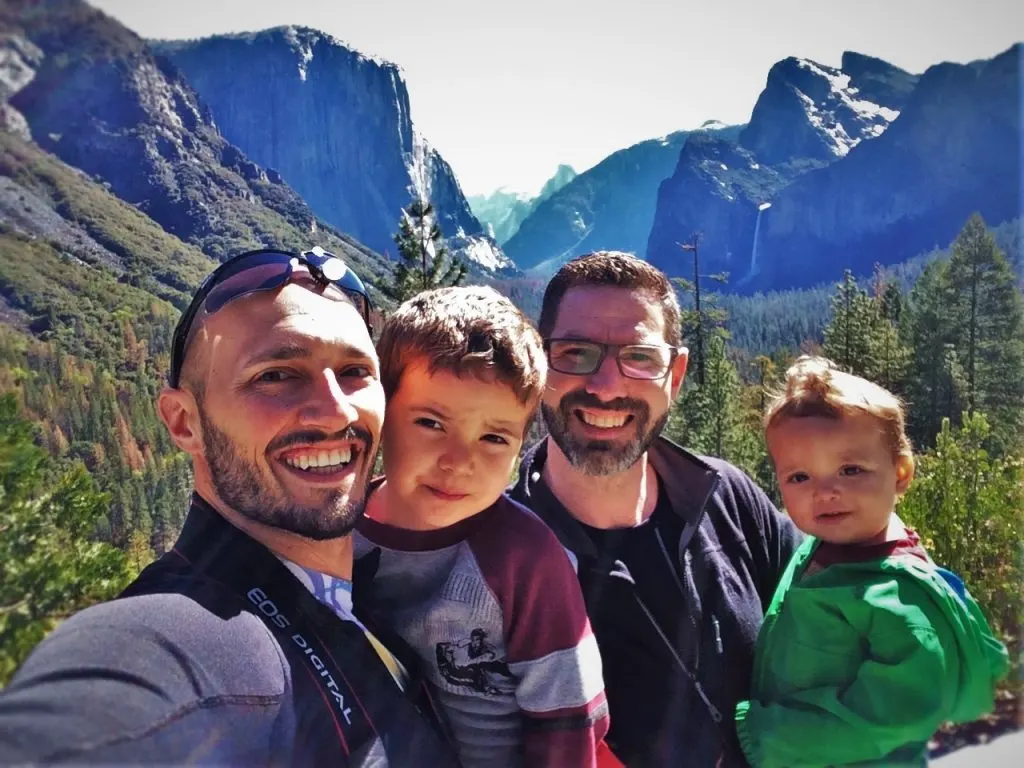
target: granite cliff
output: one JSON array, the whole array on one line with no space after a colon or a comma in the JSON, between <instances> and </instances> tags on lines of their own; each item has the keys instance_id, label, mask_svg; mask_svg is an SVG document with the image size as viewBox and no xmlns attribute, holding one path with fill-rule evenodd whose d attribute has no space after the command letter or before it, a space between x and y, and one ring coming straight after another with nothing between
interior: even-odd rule
<instances>
[{"instance_id":1,"label":"granite cliff","mask_svg":"<svg viewBox=\"0 0 1024 768\"><path fill-rule=\"evenodd\" d=\"M308 28L287 26L251 33L216 36L193 41L152 41L150 47L180 70L202 98L222 134L260 165L277 170L318 215L381 253L395 253L393 240L401 210L416 196L429 198L438 214L438 221L452 248L489 270L511 266L472 213L451 168L417 130L412 120L409 94L398 66L361 54L330 35Z\"/></svg>"}]
</instances>

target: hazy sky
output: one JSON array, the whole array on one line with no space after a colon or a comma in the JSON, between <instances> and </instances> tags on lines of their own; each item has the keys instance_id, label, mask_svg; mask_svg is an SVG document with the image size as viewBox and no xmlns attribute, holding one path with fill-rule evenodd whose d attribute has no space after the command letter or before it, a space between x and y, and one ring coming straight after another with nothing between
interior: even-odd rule
<instances>
[{"instance_id":1,"label":"hazy sky","mask_svg":"<svg viewBox=\"0 0 1024 768\"><path fill-rule=\"evenodd\" d=\"M991 56L1024 39L1024 3L1019 0L789 0L525 0L499 3L477 0L89 0L145 37L188 38L288 24L305 25L326 31L359 50L393 61L404 70L415 124L451 164L466 194L491 191L500 186L535 192L561 162L582 171L621 147L714 119L731 123L746 122L772 63L792 54L837 66L845 49L877 56L917 73L939 61L966 61Z\"/></svg>"}]
</instances>

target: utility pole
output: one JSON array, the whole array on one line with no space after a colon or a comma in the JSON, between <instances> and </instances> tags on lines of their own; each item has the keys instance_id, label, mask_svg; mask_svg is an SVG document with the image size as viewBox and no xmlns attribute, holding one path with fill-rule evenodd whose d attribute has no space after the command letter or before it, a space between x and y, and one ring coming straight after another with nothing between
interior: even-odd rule
<instances>
[{"instance_id":1,"label":"utility pole","mask_svg":"<svg viewBox=\"0 0 1024 768\"><path fill-rule=\"evenodd\" d=\"M699 253L698 248L701 237L700 232L692 234L690 243L677 243L682 250L693 253L694 277L694 293L695 297L698 375L698 384L703 387L705 380L705 369L703 315L701 307L699 263Z\"/></svg>"}]
</instances>

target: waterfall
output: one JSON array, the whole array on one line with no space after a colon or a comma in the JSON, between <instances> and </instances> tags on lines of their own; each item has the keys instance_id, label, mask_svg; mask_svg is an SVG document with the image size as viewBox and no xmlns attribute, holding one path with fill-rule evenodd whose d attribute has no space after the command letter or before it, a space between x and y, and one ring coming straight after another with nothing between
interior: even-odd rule
<instances>
[{"instance_id":1,"label":"waterfall","mask_svg":"<svg viewBox=\"0 0 1024 768\"><path fill-rule=\"evenodd\" d=\"M757 260L759 241L759 235L762 215L765 210L771 207L771 203L765 202L759 205L757 214L752 246L750 264L747 277L750 277L757 273Z\"/></svg>"}]
</instances>

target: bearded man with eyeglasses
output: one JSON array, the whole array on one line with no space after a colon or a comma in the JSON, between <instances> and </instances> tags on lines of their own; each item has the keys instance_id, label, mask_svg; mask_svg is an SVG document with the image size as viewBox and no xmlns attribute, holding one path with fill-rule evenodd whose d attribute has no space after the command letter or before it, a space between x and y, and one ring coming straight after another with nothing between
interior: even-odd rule
<instances>
[{"instance_id":1,"label":"bearded man with eyeglasses","mask_svg":"<svg viewBox=\"0 0 1024 768\"><path fill-rule=\"evenodd\" d=\"M757 633L782 572L800 540L796 530L746 474L721 459L696 456L661 436L687 368L687 349L682 345L679 302L667 276L645 262L624 252L598 252L577 258L561 268L545 289L539 325L549 362L548 386L540 406L549 435L524 455L512 496L536 511L574 555L592 626L600 648L612 725L606 743L627 766L746 766L736 738L733 714L737 701L747 698Z\"/></svg>"},{"instance_id":2,"label":"bearded man with eyeglasses","mask_svg":"<svg viewBox=\"0 0 1024 768\"><path fill-rule=\"evenodd\" d=\"M386 766L455 766L452 750L430 711L424 687L393 652L399 648L353 614L351 581L353 566L351 532L362 514L384 414L384 395L369 326L371 310L366 287L340 259L320 249L299 253L267 249L243 253L222 264L202 284L174 330L168 386L160 393L157 409L174 443L192 457L196 490L175 548L150 565L119 599L87 609L66 621L31 654L0 698L0 764L273 765Z\"/></svg>"}]
</instances>

